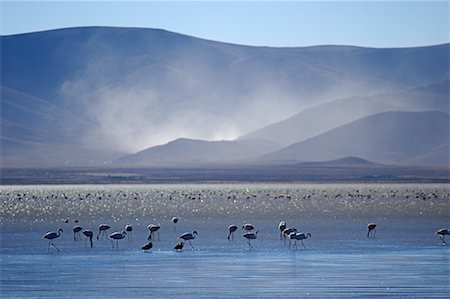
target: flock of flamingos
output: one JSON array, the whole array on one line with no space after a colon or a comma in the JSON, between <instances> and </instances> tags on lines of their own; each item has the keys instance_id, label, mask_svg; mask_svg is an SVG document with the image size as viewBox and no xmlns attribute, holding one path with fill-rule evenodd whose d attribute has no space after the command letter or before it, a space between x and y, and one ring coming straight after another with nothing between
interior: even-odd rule
<instances>
[{"instance_id":1,"label":"flock of flamingos","mask_svg":"<svg viewBox=\"0 0 450 299\"><path fill-rule=\"evenodd\" d=\"M280 239L289 240L289 248L291 248L291 242L294 242L293 248L297 248L297 242L300 241L303 247L306 248L303 242L307 238L311 237L311 233L297 232L296 228L287 226L285 221L282 221L277 225L280 232ZM112 227L106 224L101 224L98 229L97 240L106 238L110 240L113 248L118 249L118 241L127 237L131 238L133 228L131 224L127 224L122 232L114 232L108 235L107 231ZM73 226L74 241L81 239L80 231L85 237L85 244L89 239L90 247L93 247L93 240L94 234L92 230L84 229L79 225ZM174 246L174 251L183 251L184 243L188 242L192 249L195 249L190 241L195 239L198 234L195 230L192 232L187 232L180 235L179 238L181 241ZM255 231L254 225L245 223L242 227L243 233L242 237L246 239L249 249L254 249L250 241L257 238L258 231ZM151 250L153 246L154 234L157 233L159 238L159 232L161 225L151 224L147 226L149 233L148 242L141 247L142 251L147 251ZM42 238L48 241L48 252L53 248L58 252L61 250L52 242L60 236L63 231L60 227L56 232L52 231L44 234ZM367 238L375 238L376 230L376 223L369 223L367 226ZM440 239L443 245L446 245L445 236L450 234L450 230L442 228L436 232ZM228 228L228 240L233 240L235 232L239 229L237 225L230 225ZM172 220L174 227L178 221L178 217L173 217Z\"/></svg>"}]
</instances>

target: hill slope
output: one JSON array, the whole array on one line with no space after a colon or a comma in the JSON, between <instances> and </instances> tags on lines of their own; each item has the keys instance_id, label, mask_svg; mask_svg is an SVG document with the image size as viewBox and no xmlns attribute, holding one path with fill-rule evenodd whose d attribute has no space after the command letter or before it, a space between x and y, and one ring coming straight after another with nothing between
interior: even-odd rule
<instances>
[{"instance_id":1,"label":"hill slope","mask_svg":"<svg viewBox=\"0 0 450 299\"><path fill-rule=\"evenodd\" d=\"M268 153L280 147L269 142L256 140L234 141L209 141L185 139L178 139L164 145L152 147L132 155L125 156L117 160L117 164L141 166L170 166L168 167L187 166L219 165L251 158L260 155Z\"/></svg>"},{"instance_id":2,"label":"hill slope","mask_svg":"<svg viewBox=\"0 0 450 299\"><path fill-rule=\"evenodd\" d=\"M440 112L385 112L360 119L299 143L293 144L279 151L264 156L259 159L260 162L271 163L289 163L305 161L322 161L338 159L349 156L353 156L380 163L419 165L423 164L430 165L449 165L449 154L448 150L449 140L449 129L450 119L448 113Z\"/></svg>"},{"instance_id":3,"label":"hill slope","mask_svg":"<svg viewBox=\"0 0 450 299\"><path fill-rule=\"evenodd\" d=\"M434 111L449 112L449 93L450 89L448 79L438 83L418 88L410 89L401 92L380 94L362 97L353 97L341 99L318 105L304 110L287 119L265 127L240 137L238 140L255 139L269 140L285 146L305 140L342 125L364 117L383 112L392 111Z\"/></svg>"}]
</instances>

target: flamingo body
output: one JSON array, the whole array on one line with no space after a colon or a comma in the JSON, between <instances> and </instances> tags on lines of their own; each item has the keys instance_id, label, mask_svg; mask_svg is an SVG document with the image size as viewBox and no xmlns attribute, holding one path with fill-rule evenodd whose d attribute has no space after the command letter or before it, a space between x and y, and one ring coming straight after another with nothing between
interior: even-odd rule
<instances>
[{"instance_id":1,"label":"flamingo body","mask_svg":"<svg viewBox=\"0 0 450 299\"><path fill-rule=\"evenodd\" d=\"M368 230L367 234L367 238L370 238L372 236L374 238L375 238L376 230L377 229L375 229L377 225L374 223L369 223L367 226Z\"/></svg>"},{"instance_id":2,"label":"flamingo body","mask_svg":"<svg viewBox=\"0 0 450 299\"><path fill-rule=\"evenodd\" d=\"M194 240L196 236L197 235L198 235L197 231L194 230L192 233L188 232L182 234L179 238L185 240L183 241L188 241L190 245L192 248L193 250L194 248L191 243L191 240Z\"/></svg>"},{"instance_id":3,"label":"flamingo body","mask_svg":"<svg viewBox=\"0 0 450 299\"><path fill-rule=\"evenodd\" d=\"M174 248L175 251L181 251L183 248L184 247L184 243L182 242L178 243Z\"/></svg>"},{"instance_id":4,"label":"flamingo body","mask_svg":"<svg viewBox=\"0 0 450 299\"><path fill-rule=\"evenodd\" d=\"M158 241L160 237L159 232L160 227L161 229L160 225L153 224L149 224L147 228L148 228L150 235L149 233L148 240L152 240L152 237L155 232L159 233L158 234Z\"/></svg>"},{"instance_id":5,"label":"flamingo body","mask_svg":"<svg viewBox=\"0 0 450 299\"><path fill-rule=\"evenodd\" d=\"M238 227L235 225L230 225L228 228L229 233L227 238L228 238L229 241L231 236L232 239L234 239L234 233L237 229Z\"/></svg>"},{"instance_id":6,"label":"flamingo body","mask_svg":"<svg viewBox=\"0 0 450 299\"><path fill-rule=\"evenodd\" d=\"M256 233L250 232L248 232L242 235L243 238L247 239L247 242L249 246L249 249L253 249L253 247L250 242L250 240L256 239L257 237L258 231L254 232Z\"/></svg>"},{"instance_id":7,"label":"flamingo body","mask_svg":"<svg viewBox=\"0 0 450 299\"><path fill-rule=\"evenodd\" d=\"M244 229L242 230L249 231L253 230L255 229L254 225L247 223L248 224L244 224L242 228Z\"/></svg>"},{"instance_id":8,"label":"flamingo body","mask_svg":"<svg viewBox=\"0 0 450 299\"><path fill-rule=\"evenodd\" d=\"M85 234L86 239L85 238L85 243L86 245L86 241L88 238L90 242L90 247L93 247L93 241L92 243L93 236L93 232L90 230L85 229L82 233L83 233L84 236Z\"/></svg>"},{"instance_id":9,"label":"flamingo body","mask_svg":"<svg viewBox=\"0 0 450 299\"><path fill-rule=\"evenodd\" d=\"M142 247L141 249L144 251L148 251L149 250L153 247L153 243L150 241L143 246Z\"/></svg>"},{"instance_id":10,"label":"flamingo body","mask_svg":"<svg viewBox=\"0 0 450 299\"><path fill-rule=\"evenodd\" d=\"M98 241L100 234L102 237L103 240L103 237L107 236L107 235L106 231L110 229L111 227L109 225L105 224L101 224L100 226L99 224L99 231L97 235L97 239Z\"/></svg>"},{"instance_id":11,"label":"flamingo body","mask_svg":"<svg viewBox=\"0 0 450 299\"><path fill-rule=\"evenodd\" d=\"M50 251L50 248L53 247L59 252L60 251L59 248L54 245L53 240L59 237L63 231L60 227L57 231L58 232L48 232L45 234L44 234L42 238L47 240L49 241L48 246L48 251Z\"/></svg>"},{"instance_id":12,"label":"flamingo body","mask_svg":"<svg viewBox=\"0 0 450 299\"><path fill-rule=\"evenodd\" d=\"M450 235L450 230L442 228L443 229L440 229L436 232L437 236L438 234L441 241L442 241L442 245L446 245L445 238L446 235Z\"/></svg>"},{"instance_id":13,"label":"flamingo body","mask_svg":"<svg viewBox=\"0 0 450 299\"><path fill-rule=\"evenodd\" d=\"M81 238L80 233L80 232L83 228L80 226L78 225L73 227L74 237L74 241L79 240Z\"/></svg>"},{"instance_id":14,"label":"flamingo body","mask_svg":"<svg viewBox=\"0 0 450 299\"><path fill-rule=\"evenodd\" d=\"M118 240L125 238L127 233L125 232L127 231L122 231L124 232L114 232L107 237L111 240L113 250L114 248L114 242L112 241L116 240L116 249L118 249Z\"/></svg>"}]
</instances>

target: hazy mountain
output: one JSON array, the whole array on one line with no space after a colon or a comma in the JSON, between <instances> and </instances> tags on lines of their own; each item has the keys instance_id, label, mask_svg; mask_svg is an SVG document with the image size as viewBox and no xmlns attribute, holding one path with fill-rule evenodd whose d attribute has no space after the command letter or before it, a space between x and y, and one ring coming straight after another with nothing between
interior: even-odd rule
<instances>
[{"instance_id":1,"label":"hazy mountain","mask_svg":"<svg viewBox=\"0 0 450 299\"><path fill-rule=\"evenodd\" d=\"M362 167L381 166L381 164L370 161L356 157L346 157L342 158L328 161L312 162L304 162L297 164L297 166L306 167Z\"/></svg>"},{"instance_id":2,"label":"hazy mountain","mask_svg":"<svg viewBox=\"0 0 450 299\"><path fill-rule=\"evenodd\" d=\"M172 167L181 166L196 166L210 164L218 165L248 159L253 157L271 152L280 147L270 142L254 140L236 141L209 141L186 139L178 139L164 145L156 146L137 153L120 158L116 163L119 164L145 166L168 166Z\"/></svg>"},{"instance_id":3,"label":"hazy mountain","mask_svg":"<svg viewBox=\"0 0 450 299\"><path fill-rule=\"evenodd\" d=\"M449 73L449 44L419 48L379 49L344 46L324 46L297 48L252 47L215 42L156 29L83 27L7 36L1 36L1 128L2 165L28 166L31 160L43 165L104 163L125 153L131 153L183 137L193 139L216 140L233 139L246 133L286 118L305 108L338 98L392 92L442 81Z\"/></svg>"},{"instance_id":4,"label":"hazy mountain","mask_svg":"<svg viewBox=\"0 0 450 299\"><path fill-rule=\"evenodd\" d=\"M436 111L449 112L450 87L448 79L438 83L418 88L410 89L401 92L378 94L370 96L339 99L312 107L304 110L287 119L265 127L240 137L239 140L254 139L270 140L285 146L308 139L344 124L351 122L360 118L382 112L391 111Z\"/></svg>"},{"instance_id":5,"label":"hazy mountain","mask_svg":"<svg viewBox=\"0 0 450 299\"><path fill-rule=\"evenodd\" d=\"M448 113L440 112L385 112L360 119L299 143L293 144L279 151L265 155L258 160L263 163L290 163L306 161L323 161L337 159L349 156L353 156L380 163L392 164L427 165L449 165L449 154L448 150L449 140L449 130L450 119Z\"/></svg>"}]
</instances>

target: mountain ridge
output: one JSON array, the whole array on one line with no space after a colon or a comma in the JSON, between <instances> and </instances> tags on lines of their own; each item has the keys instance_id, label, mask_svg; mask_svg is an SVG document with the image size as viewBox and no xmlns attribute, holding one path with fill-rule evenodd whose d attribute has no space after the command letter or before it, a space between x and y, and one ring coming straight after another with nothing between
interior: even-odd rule
<instances>
[{"instance_id":1,"label":"mountain ridge","mask_svg":"<svg viewBox=\"0 0 450 299\"><path fill-rule=\"evenodd\" d=\"M91 26L80 28L61 29L14 35L1 36L1 127L2 160L20 166L27 166L29 161L39 160L43 165L85 164L92 159L76 158L78 151L91 152L99 165L119 157L158 144L163 144L181 137L211 140L232 139L282 119L305 108L342 97L392 92L436 82L449 75L448 65L450 44L421 47L387 49L345 46L273 47L247 46L200 39L160 29Z\"/></svg>"}]
</instances>

